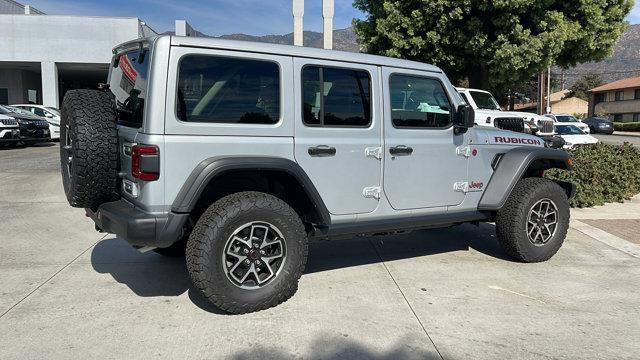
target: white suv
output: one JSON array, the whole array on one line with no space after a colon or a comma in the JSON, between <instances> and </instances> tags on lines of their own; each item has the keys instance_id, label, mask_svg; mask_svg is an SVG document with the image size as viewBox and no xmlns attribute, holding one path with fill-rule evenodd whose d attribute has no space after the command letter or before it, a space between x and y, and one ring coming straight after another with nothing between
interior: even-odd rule
<instances>
[{"instance_id":1,"label":"white suv","mask_svg":"<svg viewBox=\"0 0 640 360\"><path fill-rule=\"evenodd\" d=\"M531 133L541 137L549 137L554 135L554 131L553 122L542 116L526 112L503 111L491 93L487 91L477 89L461 88L456 88L465 101L475 109L476 117L476 125L492 126L503 129ZM519 130L517 123L521 120L524 122L523 126L524 130Z\"/></svg>"},{"instance_id":2,"label":"white suv","mask_svg":"<svg viewBox=\"0 0 640 360\"><path fill-rule=\"evenodd\" d=\"M586 134L590 134L590 130L589 126L578 119L574 116L569 114L546 114L545 117L552 119L556 125L573 125L584 132Z\"/></svg>"}]
</instances>

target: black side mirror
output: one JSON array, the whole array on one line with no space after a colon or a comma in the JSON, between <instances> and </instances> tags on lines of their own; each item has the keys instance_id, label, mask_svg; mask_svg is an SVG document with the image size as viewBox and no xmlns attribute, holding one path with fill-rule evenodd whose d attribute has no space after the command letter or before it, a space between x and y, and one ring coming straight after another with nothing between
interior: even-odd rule
<instances>
[{"instance_id":1,"label":"black side mirror","mask_svg":"<svg viewBox=\"0 0 640 360\"><path fill-rule=\"evenodd\" d=\"M473 108L469 105L460 105L457 110L456 114L454 118L454 131L456 135L463 134L470 128L474 127L475 121L475 112Z\"/></svg>"}]
</instances>

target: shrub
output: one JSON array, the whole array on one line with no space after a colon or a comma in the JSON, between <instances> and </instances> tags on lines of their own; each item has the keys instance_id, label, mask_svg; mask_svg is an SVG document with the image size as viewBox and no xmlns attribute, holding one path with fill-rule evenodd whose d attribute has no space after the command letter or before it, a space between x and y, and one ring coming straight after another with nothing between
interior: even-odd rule
<instances>
[{"instance_id":1,"label":"shrub","mask_svg":"<svg viewBox=\"0 0 640 360\"><path fill-rule=\"evenodd\" d=\"M614 122L614 130L619 131L639 131L640 133L640 122Z\"/></svg>"},{"instance_id":2,"label":"shrub","mask_svg":"<svg viewBox=\"0 0 640 360\"><path fill-rule=\"evenodd\" d=\"M589 207L610 202L622 202L640 192L640 150L628 143L621 145L612 145L600 143L592 146L582 146L570 151L573 159L573 170L569 172L557 169L553 169L546 172L546 176L550 178L572 182L576 185L576 195L570 200L571 207Z\"/></svg>"}]
</instances>

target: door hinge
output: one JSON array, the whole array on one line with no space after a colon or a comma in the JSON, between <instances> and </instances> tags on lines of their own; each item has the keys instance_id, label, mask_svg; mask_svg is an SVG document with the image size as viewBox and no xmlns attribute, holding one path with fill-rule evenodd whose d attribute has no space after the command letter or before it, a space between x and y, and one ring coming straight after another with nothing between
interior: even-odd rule
<instances>
[{"instance_id":1,"label":"door hinge","mask_svg":"<svg viewBox=\"0 0 640 360\"><path fill-rule=\"evenodd\" d=\"M380 160L382 159L382 148L380 147L369 147L365 148L365 153L366 157L372 157L377 159Z\"/></svg>"},{"instance_id":2,"label":"door hinge","mask_svg":"<svg viewBox=\"0 0 640 360\"><path fill-rule=\"evenodd\" d=\"M377 186L373 186L375 187L367 187L363 189L363 196L366 198L374 198L378 200L380 199L380 196L381 188Z\"/></svg>"},{"instance_id":3,"label":"door hinge","mask_svg":"<svg viewBox=\"0 0 640 360\"><path fill-rule=\"evenodd\" d=\"M457 192L462 192L466 194L469 190L469 186L468 182L457 182L455 183L454 184L454 191Z\"/></svg>"},{"instance_id":4,"label":"door hinge","mask_svg":"<svg viewBox=\"0 0 640 360\"><path fill-rule=\"evenodd\" d=\"M456 148L456 154L460 156L463 156L467 158L471 156L471 151L472 153L471 147L467 146L461 146Z\"/></svg>"}]
</instances>

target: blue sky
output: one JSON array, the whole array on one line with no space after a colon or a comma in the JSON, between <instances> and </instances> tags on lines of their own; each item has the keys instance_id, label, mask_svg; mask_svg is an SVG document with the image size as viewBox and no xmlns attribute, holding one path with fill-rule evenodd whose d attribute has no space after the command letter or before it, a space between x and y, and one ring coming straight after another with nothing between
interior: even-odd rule
<instances>
[{"instance_id":1,"label":"blue sky","mask_svg":"<svg viewBox=\"0 0 640 360\"><path fill-rule=\"evenodd\" d=\"M173 30L175 19L185 19L195 28L207 34L216 35L235 33L243 33L256 35L273 34L284 34L292 31L291 0L131 0L17 0L24 3L28 3L49 14L116 16L137 16L158 32ZM352 7L352 0L335 0L335 14L334 25L336 29L348 27L354 17L364 16ZM305 30L322 31L322 0L305 0ZM627 19L633 24L640 24L640 0L639 0Z\"/></svg>"},{"instance_id":2,"label":"blue sky","mask_svg":"<svg viewBox=\"0 0 640 360\"><path fill-rule=\"evenodd\" d=\"M234 33L243 33L255 35L274 34L283 34L292 32L291 0L142 0L17 0L23 3L27 3L48 14L83 15L116 16L130 16L139 17L155 30L159 32L173 30L175 19L185 19L196 29L210 35L218 35ZM362 17L361 13L352 7L352 0L334 0L335 6L334 28L338 29L348 27L354 17ZM305 0L304 30L322 31L322 0Z\"/></svg>"}]
</instances>

